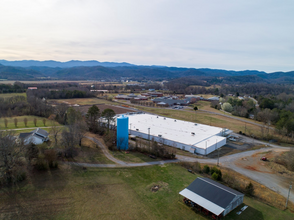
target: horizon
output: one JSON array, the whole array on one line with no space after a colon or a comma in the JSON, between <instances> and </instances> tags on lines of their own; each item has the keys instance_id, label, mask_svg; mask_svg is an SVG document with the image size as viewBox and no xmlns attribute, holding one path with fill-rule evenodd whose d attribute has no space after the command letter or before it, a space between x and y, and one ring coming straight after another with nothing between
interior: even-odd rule
<instances>
[{"instance_id":1,"label":"horizon","mask_svg":"<svg viewBox=\"0 0 294 220\"><path fill-rule=\"evenodd\" d=\"M294 1L287 0L284 4L274 1L262 0L258 2L251 0L245 2L232 0L221 2L214 0L209 2L198 0L193 1L185 0L181 2L161 0L144 2L129 0L122 2L111 0L98 2L93 0L77 1L58 0L46 1L26 1L15 0L3 2L0 9L0 19L5 21L0 38L0 59L11 60L57 60L62 63L71 60L102 60L98 62L126 62L138 65L179 67L221 69L238 71L249 70L255 70L267 72L287 71L293 71L294 45L292 38L294 31L293 23L294 19Z\"/></svg>"}]
</instances>

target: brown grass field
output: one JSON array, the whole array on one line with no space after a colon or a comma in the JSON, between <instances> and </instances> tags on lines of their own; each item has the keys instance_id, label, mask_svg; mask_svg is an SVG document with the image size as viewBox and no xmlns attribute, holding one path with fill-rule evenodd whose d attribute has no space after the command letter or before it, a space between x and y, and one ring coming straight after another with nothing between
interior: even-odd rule
<instances>
[{"instance_id":1,"label":"brown grass field","mask_svg":"<svg viewBox=\"0 0 294 220\"><path fill-rule=\"evenodd\" d=\"M0 219L161 219L196 219L203 220L211 218L195 212L189 207L182 202L182 198L178 193L192 182L199 175L194 175L190 173L184 168L176 164L165 164L167 165L130 168L89 168L85 170L77 167L70 167L66 165L61 165L59 170L48 171L36 173L28 179L27 185L23 187L22 192L13 196L8 196L0 191ZM230 213L225 219L230 220L236 219L243 220L259 220L263 219L272 220L280 219L287 220L293 219L293 214L289 210L283 211L260 201L249 197L245 197L244 204ZM250 207L239 216L235 214L243 205L248 205ZM151 189L154 185L160 185L158 192L152 192Z\"/></svg>"}]
</instances>

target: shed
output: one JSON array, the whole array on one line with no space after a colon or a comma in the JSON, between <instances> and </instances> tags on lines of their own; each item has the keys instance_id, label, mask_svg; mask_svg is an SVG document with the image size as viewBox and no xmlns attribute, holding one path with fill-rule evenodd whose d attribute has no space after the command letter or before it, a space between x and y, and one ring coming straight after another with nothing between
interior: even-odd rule
<instances>
[{"instance_id":1,"label":"shed","mask_svg":"<svg viewBox=\"0 0 294 220\"><path fill-rule=\"evenodd\" d=\"M243 203L244 194L230 188L208 178L199 177L193 181L190 185L179 193L180 195L185 196L184 201L190 200L193 206L196 206L209 212L219 217L225 216L231 211Z\"/></svg>"}]
</instances>

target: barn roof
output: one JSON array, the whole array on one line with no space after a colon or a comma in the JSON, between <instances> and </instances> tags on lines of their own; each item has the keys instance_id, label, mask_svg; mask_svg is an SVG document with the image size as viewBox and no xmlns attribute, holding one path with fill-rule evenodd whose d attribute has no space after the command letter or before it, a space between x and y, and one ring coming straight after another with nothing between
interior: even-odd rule
<instances>
[{"instance_id":1,"label":"barn roof","mask_svg":"<svg viewBox=\"0 0 294 220\"><path fill-rule=\"evenodd\" d=\"M185 189L178 193L194 202L213 213L217 215L221 214L232 201L236 196L243 196L243 194L237 191L223 185L210 179L206 178L201 178L199 177L190 184L186 189Z\"/></svg>"}]
</instances>

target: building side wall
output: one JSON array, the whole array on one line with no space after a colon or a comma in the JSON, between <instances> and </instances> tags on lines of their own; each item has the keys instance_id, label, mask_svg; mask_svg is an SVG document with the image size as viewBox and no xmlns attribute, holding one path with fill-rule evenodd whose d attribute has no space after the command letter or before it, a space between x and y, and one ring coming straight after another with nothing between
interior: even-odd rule
<instances>
[{"instance_id":1,"label":"building side wall","mask_svg":"<svg viewBox=\"0 0 294 220\"><path fill-rule=\"evenodd\" d=\"M212 152L226 144L226 139L224 139L207 148L206 154L208 154Z\"/></svg>"},{"instance_id":2,"label":"building side wall","mask_svg":"<svg viewBox=\"0 0 294 220\"><path fill-rule=\"evenodd\" d=\"M236 196L234 200L232 200L232 202L228 205L230 206L227 206L223 214L224 216L226 215L237 207L243 203L244 195L240 196Z\"/></svg>"},{"instance_id":3,"label":"building side wall","mask_svg":"<svg viewBox=\"0 0 294 220\"><path fill-rule=\"evenodd\" d=\"M191 145L187 145L187 144L180 143L166 139L163 137L161 137L150 135L150 140L153 140L159 143L161 143L170 146L178 148L183 150L188 151L192 153L197 153L200 154L205 155L205 149L198 148L194 148L196 149L196 152L193 149L193 152L190 151L191 147ZM148 140L149 135L145 133L139 132L141 131L130 130L129 134L130 133L132 135L139 136L137 137L143 138Z\"/></svg>"}]
</instances>

